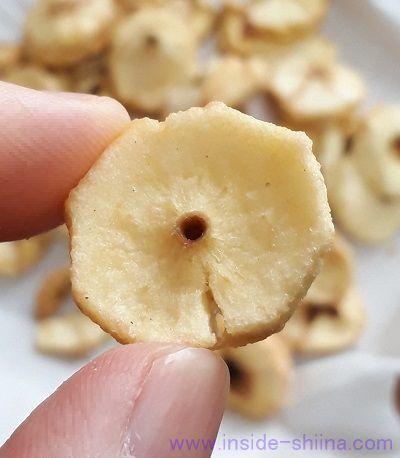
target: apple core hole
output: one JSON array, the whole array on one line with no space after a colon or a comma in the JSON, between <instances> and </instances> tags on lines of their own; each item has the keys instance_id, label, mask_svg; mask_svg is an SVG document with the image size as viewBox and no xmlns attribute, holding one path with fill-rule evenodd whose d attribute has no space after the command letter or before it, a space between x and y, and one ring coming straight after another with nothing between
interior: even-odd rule
<instances>
[{"instance_id":1,"label":"apple core hole","mask_svg":"<svg viewBox=\"0 0 400 458\"><path fill-rule=\"evenodd\" d=\"M179 231L183 239L187 242L194 242L202 239L207 231L207 222L205 218L200 215L196 213L190 213L182 217L178 225Z\"/></svg>"}]
</instances>

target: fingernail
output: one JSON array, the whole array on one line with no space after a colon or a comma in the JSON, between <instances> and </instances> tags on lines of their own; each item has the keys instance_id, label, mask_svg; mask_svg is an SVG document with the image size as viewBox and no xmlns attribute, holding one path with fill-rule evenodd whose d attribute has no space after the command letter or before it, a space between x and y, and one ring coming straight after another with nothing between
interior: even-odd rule
<instances>
[{"instance_id":1,"label":"fingernail","mask_svg":"<svg viewBox=\"0 0 400 458\"><path fill-rule=\"evenodd\" d=\"M143 387L138 397L134 402L133 413L130 419L124 450L121 456L150 457L161 457L165 458L182 456L210 457L212 450L212 443L218 431L224 408L228 387L228 379L226 367L222 360L210 351L202 349L191 349L186 348L160 358L155 361L144 382ZM200 440L198 450L189 452L185 441Z\"/></svg>"}]
</instances>

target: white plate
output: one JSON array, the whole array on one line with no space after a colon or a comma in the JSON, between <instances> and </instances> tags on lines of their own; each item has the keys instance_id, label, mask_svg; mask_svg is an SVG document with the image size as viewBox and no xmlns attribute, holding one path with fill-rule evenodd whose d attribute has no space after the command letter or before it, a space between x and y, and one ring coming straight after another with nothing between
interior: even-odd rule
<instances>
[{"instance_id":1,"label":"white plate","mask_svg":"<svg viewBox=\"0 0 400 458\"><path fill-rule=\"evenodd\" d=\"M394 410L393 385L396 374L400 373L400 259L400 236L372 249L355 245L358 262L358 281L368 307L368 327L359 344L355 349L338 355L299 363L296 368L294 389L290 403L281 415L269 422L251 423L229 414L225 416L214 456L234 458L265 456L311 458L366 456L400 457L399 429L400 425ZM54 390L60 383L83 365L86 361L68 362L46 358L36 353L33 348L33 322L31 315L33 296L42 274L66 259L66 247L56 246L34 272L18 282L0 281L0 443L2 443L31 410ZM398 32L400 23L400 0L333 0L331 13L326 26L326 34L339 45L344 59L356 68L365 76L370 90L368 104L384 102L400 104L400 36ZM289 444L281 443L278 451L236 450L222 450L228 439L256 439L264 435L281 440L289 440L322 434L324 438L366 439L393 438L394 450L364 453L311 451L292 451ZM28 0L2 0L0 4L0 41L17 39Z\"/></svg>"}]
</instances>

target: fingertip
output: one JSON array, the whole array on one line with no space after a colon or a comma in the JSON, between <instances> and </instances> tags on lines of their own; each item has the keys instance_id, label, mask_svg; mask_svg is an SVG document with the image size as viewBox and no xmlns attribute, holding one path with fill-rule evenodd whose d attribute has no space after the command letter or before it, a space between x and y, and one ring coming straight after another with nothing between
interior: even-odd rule
<instances>
[{"instance_id":1,"label":"fingertip","mask_svg":"<svg viewBox=\"0 0 400 458\"><path fill-rule=\"evenodd\" d=\"M104 354L87 365L66 382L23 423L0 451L0 456L49 456L110 456L162 456L166 458L179 455L171 446L170 440L176 437L202 437L213 440L217 433L224 409L227 392L227 370L221 359L207 350L188 348L177 345L155 344L138 344L119 347ZM199 457L209 456L209 450L200 450Z\"/></svg>"},{"instance_id":2,"label":"fingertip","mask_svg":"<svg viewBox=\"0 0 400 458\"><path fill-rule=\"evenodd\" d=\"M112 98L78 94L40 92L0 82L0 102L7 106L0 119L0 129L2 133L0 140L0 240L4 241L28 237L57 226L63 221L63 205L69 193L77 184L104 150L130 121L127 111L121 104Z\"/></svg>"}]
</instances>

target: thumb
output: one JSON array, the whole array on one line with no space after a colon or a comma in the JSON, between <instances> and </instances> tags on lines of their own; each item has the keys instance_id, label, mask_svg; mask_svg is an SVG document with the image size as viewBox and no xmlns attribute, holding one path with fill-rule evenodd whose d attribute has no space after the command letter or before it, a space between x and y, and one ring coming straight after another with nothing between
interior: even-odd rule
<instances>
[{"instance_id":1,"label":"thumb","mask_svg":"<svg viewBox=\"0 0 400 458\"><path fill-rule=\"evenodd\" d=\"M0 450L0 458L23 457L35 458L50 456L55 458L72 457L110 458L117 457L153 458L158 457L209 457L211 453L210 447L200 447L196 450L190 450L186 447L179 451L176 440L187 439L214 440L222 417L228 386L227 370L222 360L208 350L184 348L177 346L154 344L138 344L121 347L106 353L87 365L59 388L55 393L36 409L16 431Z\"/></svg>"}]
</instances>

